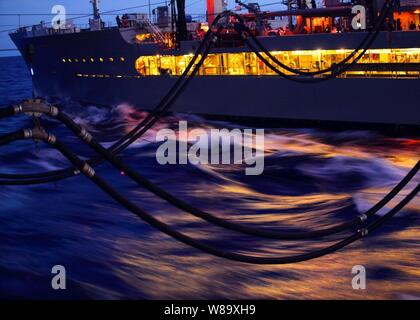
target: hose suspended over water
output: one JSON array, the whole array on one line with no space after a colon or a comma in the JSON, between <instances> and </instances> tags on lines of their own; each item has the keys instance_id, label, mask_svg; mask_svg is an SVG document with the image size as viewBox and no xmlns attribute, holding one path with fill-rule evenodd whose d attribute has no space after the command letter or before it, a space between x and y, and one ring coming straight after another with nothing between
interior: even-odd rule
<instances>
[{"instance_id":1,"label":"hose suspended over water","mask_svg":"<svg viewBox=\"0 0 420 320\"><path fill-rule=\"evenodd\" d=\"M352 67L357 64L360 59L371 46L379 33L381 25L382 26L394 0L390 0L391 4L387 2L384 3L384 7L377 25L373 31L373 36L369 33L359 46L357 50L355 50L347 57L340 62L326 69L319 71L319 73L309 73L303 72L303 74L308 75L323 74L330 71L332 72L321 77L299 77L287 74L284 72L278 69L266 58L262 54L250 41L248 38L248 32L245 33L246 29L243 24L235 24L235 30L240 34L241 34L246 44L267 67L280 76L286 79L294 82L310 84L317 83L333 79L345 72ZM283 64L276 58L265 48L262 45L256 37L252 37L252 38L259 48L273 61L282 68L294 73L302 74L302 72L291 68ZM349 63L345 63L352 58L356 52L358 52L355 58ZM362 46L366 39L367 43ZM359 53L360 47L362 49Z\"/></svg>"},{"instance_id":2,"label":"hose suspended over water","mask_svg":"<svg viewBox=\"0 0 420 320\"><path fill-rule=\"evenodd\" d=\"M102 179L97 176L91 164L97 165L106 159L140 185L179 208L218 226L250 235L276 239L291 239L298 240L314 238L333 234L344 231L365 221L390 201L415 175L419 171L420 161L414 167L400 183L396 186L380 201L364 214L358 216L350 221L326 229L295 233L289 233L264 230L227 221L212 215L186 203L150 182L117 158L115 154L125 149L152 126L161 115L165 113L184 90L200 68L216 39L210 30L186 70L156 108L133 130L121 139L109 149L103 148L91 135L58 109L49 105L30 107L21 105L0 110L0 118L24 112L46 114L56 118L63 123L74 133L102 156L86 162L82 160L53 136L39 129L19 131L0 137L0 146L10 143L17 140L32 138L41 140L57 148L76 167L57 171L70 176L82 172L104 191L123 206L159 230L188 245L214 255L236 261L259 264L280 264L304 261L316 258L336 251L348 245L377 228L393 216L407 204L419 191L419 185L395 207L384 216L371 223L351 236L326 248L299 255L284 257L259 257L240 254L224 251L196 240L181 233L151 216L131 202ZM49 182L57 178L56 173L37 174L37 181ZM261 60L271 68L276 69L253 47L245 36L245 41ZM372 43L379 30L377 29L364 50L352 63L356 63ZM36 175L16 175L17 179L25 177L23 181L12 181L26 183ZM195 66L194 63L204 47L205 48L200 60ZM348 65L344 65L337 73L343 72ZM228 11L218 17L231 15ZM214 35L219 35L221 26ZM330 78L338 75L332 72ZM188 73L194 65L193 72ZM278 74L282 75L281 71L277 70Z\"/></svg>"},{"instance_id":3,"label":"hose suspended over water","mask_svg":"<svg viewBox=\"0 0 420 320\"><path fill-rule=\"evenodd\" d=\"M316 71L301 71L301 70L292 68L281 62L264 47L257 37L255 37L250 29L244 24L243 19L239 15L235 15L239 22L235 27L237 32L245 37L249 37L256 43L257 47L275 63L282 68L292 73L304 76L310 76L321 75L328 72L338 73L345 64L349 61L362 49L368 49L376 38L384 23L385 19L389 14L391 9L394 5L395 0L386 0L383 5L377 22L373 29L368 32L360 44L352 52L339 62L330 66L331 67ZM360 59L360 56L355 58L356 62Z\"/></svg>"},{"instance_id":4,"label":"hose suspended over water","mask_svg":"<svg viewBox=\"0 0 420 320\"><path fill-rule=\"evenodd\" d=\"M48 105L35 105L33 106L25 106L15 110L17 114L22 113L33 114L31 113L45 114L57 119L69 129L85 143L101 156L123 172L141 186L180 209L205 220L218 226L224 228L243 233L249 235L273 239L294 240L312 239L326 236L345 231L351 228L361 224L374 215L399 193L410 181L416 174L420 167L420 160L400 182L379 202L366 213L358 216L347 222L320 230L297 232L292 233L288 232L270 231L228 221L213 215L179 199L153 183L128 166L110 151L103 147L94 139L92 135L56 107ZM14 133L3 136L0 140L0 145L8 143L14 139L18 133Z\"/></svg>"},{"instance_id":5,"label":"hose suspended over water","mask_svg":"<svg viewBox=\"0 0 420 320\"><path fill-rule=\"evenodd\" d=\"M298 255L281 257L261 257L235 253L223 250L199 241L184 234L155 218L137 206L116 190L100 177L88 163L82 160L54 136L49 134L44 131L26 129L15 133L14 138L8 143L19 140L32 138L43 141L55 148L62 154L81 172L112 198L140 218L160 231L185 244L209 254L231 260L239 262L254 264L284 264L301 262L317 258L334 252L345 247L373 231L390 219L396 214L409 202L416 196L420 189L420 183L398 204L381 218L370 224L365 228L359 230L352 235L332 245L325 248ZM0 145L3 138L0 136Z\"/></svg>"},{"instance_id":6,"label":"hose suspended over water","mask_svg":"<svg viewBox=\"0 0 420 320\"><path fill-rule=\"evenodd\" d=\"M211 27L203 39L190 62L183 73L157 106L150 112L148 116L139 123L135 128L110 147L111 151L116 154L124 150L152 127L160 118L176 101L176 100L186 88L193 77L198 71L208 54L211 48L214 44L217 36L220 32L222 28L218 28L217 32L213 34ZM73 168L58 170L41 173L29 174L10 174L0 173L0 178L5 180L0 180L0 185L28 185L55 182L75 175L79 172ZM95 166L101 163L103 159L98 157L89 160L89 164ZM214 25L223 17L229 14L228 11L217 16L213 23ZM201 53L201 57L198 63L194 64ZM2 117L2 113L0 113L0 120ZM16 106L17 109L22 106ZM203 47L205 51L202 53ZM6 111L2 112L6 115Z\"/></svg>"},{"instance_id":7,"label":"hose suspended over water","mask_svg":"<svg viewBox=\"0 0 420 320\"><path fill-rule=\"evenodd\" d=\"M367 215L362 215L354 218L350 221L336 226L320 230L295 233L280 232L264 230L227 221L219 218L203 211L186 203L163 190L146 179L120 161L114 154L120 152L148 130L154 123L161 113L165 111L182 92L201 66L207 55L212 44L206 46L206 50L190 76L179 88L179 81L174 85L173 90L180 88L171 98L172 90L163 98L161 102L149 116L139 125L140 131L134 133L135 129L118 142L108 150L95 141L89 141L92 148L100 154L103 158L97 158L89 161L89 165L98 165L104 158L112 163L138 183L160 197L177 207L216 225L229 229L251 235L275 239L307 239L325 236L344 231L363 222L368 218L372 216L395 196L410 180L417 172L419 168L419 163L408 173L406 177L385 196L378 204L368 211ZM8 115L23 112L35 112L47 114L55 116L75 133L83 138L85 134L90 137L92 136L81 128L68 117L66 115L51 107L40 107L32 109L24 106L20 106L14 108L10 107L2 110L0 114L0 118L5 117ZM49 172L45 174L27 175L4 175L10 178L23 178L27 180L17 182L16 184L28 184L34 182L26 178L38 177L38 181L47 182L53 181L59 176L55 176L54 172ZM81 172L72 168L70 172L66 172L66 176L71 176ZM187 74L189 69L193 66L195 59L190 62L188 70L183 73L182 80ZM200 52L202 48L209 38L209 32L197 52ZM119 144L124 138L128 139L125 143ZM55 171L65 173L67 169ZM382 11L382 17L386 15ZM220 33L220 27L216 34Z\"/></svg>"}]
</instances>

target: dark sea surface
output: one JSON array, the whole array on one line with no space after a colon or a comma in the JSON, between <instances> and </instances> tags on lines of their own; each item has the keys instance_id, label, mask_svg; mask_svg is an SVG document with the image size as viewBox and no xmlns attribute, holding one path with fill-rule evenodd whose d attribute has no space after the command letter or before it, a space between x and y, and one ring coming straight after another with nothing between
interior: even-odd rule
<instances>
[{"instance_id":1,"label":"dark sea surface","mask_svg":"<svg viewBox=\"0 0 420 320\"><path fill-rule=\"evenodd\" d=\"M322 299L405 299L420 298L420 201L418 197L386 225L367 237L334 254L303 263L275 266L261 266L232 262L197 251L155 230L116 203L82 175L58 182L31 186L0 186L0 297L4 298L181 299L225 298ZM305 128L293 129L266 129L265 144L265 170L261 176L246 176L241 165L159 165L156 160L156 150L160 143L154 142L157 129L176 128L181 116L171 116L163 119L147 134L123 153L123 160L154 182L180 198L220 217L246 224L280 230L301 230L324 227L346 221L368 209L380 199L413 167L420 155L420 136L395 137L374 131L332 131ZM174 208L138 186L107 163L97 168L97 172L140 207L186 234L225 249L243 253L276 256L290 255L326 246L345 235L314 241L272 241L245 236L219 228ZM139 122L146 115L126 104L106 109L93 106L83 107L74 102L66 102L65 111L94 134L97 139L107 147ZM68 167L68 162L53 149L31 142L20 142L0 148L0 173L40 172ZM31 96L30 77L21 58L1 58L0 63L0 105L4 106ZM84 158L92 157L93 153L68 131L56 122L44 119L42 124ZM188 123L190 129L235 128L239 124L204 120L200 117L182 116ZM67 273L67 290L56 291L51 288L51 270L54 265L64 265ZM32 121L24 116L0 121L0 134L30 126ZM364 265L367 272L367 290L352 290L353 265ZM379 212L383 215L396 201ZM406 194L418 179L400 194Z\"/></svg>"}]
</instances>

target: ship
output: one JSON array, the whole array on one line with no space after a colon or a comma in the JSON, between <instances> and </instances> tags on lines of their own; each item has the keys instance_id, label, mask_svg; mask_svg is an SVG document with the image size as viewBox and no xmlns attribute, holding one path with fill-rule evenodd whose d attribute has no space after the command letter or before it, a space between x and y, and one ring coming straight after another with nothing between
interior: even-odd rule
<instances>
[{"instance_id":1,"label":"ship","mask_svg":"<svg viewBox=\"0 0 420 320\"><path fill-rule=\"evenodd\" d=\"M308 84L303 84L277 75L264 64L233 29L226 28L221 34L197 74L171 108L171 112L203 115L207 117L245 119L258 119L272 123L357 124L395 126L420 127L420 0L400 0L391 9L384 24L359 62L331 80ZM25 61L32 78L34 96L49 100L70 99L81 103L108 106L127 103L145 111L152 110L182 74L216 15L226 9L227 3L223 0L207 0L207 10L204 21L195 20L185 13L185 0L172 0L169 5L155 8L152 14L128 13L119 18L118 25L107 25L102 21L98 1L92 0L93 12L87 28L80 28L70 21L58 28L43 23L29 27L22 27L9 34ZM327 68L342 60L358 46L377 22L384 0L349 2L345 0L327 0L317 8L315 1L285 0L285 9L274 11L263 11L257 2L245 4L237 0L239 14L265 48L280 61L294 69L311 72ZM351 25L355 15L353 8L355 4L366 7L366 27L353 30Z\"/></svg>"}]
</instances>

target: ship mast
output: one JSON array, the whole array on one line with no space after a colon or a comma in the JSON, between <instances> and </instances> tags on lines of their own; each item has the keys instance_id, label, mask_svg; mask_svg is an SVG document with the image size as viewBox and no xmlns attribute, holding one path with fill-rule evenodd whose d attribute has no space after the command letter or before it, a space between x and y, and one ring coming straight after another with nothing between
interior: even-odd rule
<instances>
[{"instance_id":1,"label":"ship mast","mask_svg":"<svg viewBox=\"0 0 420 320\"><path fill-rule=\"evenodd\" d=\"M289 31L290 30L294 29L293 28L293 20L291 14L288 18ZM287 0L287 6L289 12L292 8L292 0Z\"/></svg>"},{"instance_id":2,"label":"ship mast","mask_svg":"<svg viewBox=\"0 0 420 320\"><path fill-rule=\"evenodd\" d=\"M178 13L176 23L176 36L177 34L176 41L179 43L181 41L187 40L188 35L187 28L186 18L185 9L185 0L176 0L177 9Z\"/></svg>"},{"instance_id":3,"label":"ship mast","mask_svg":"<svg viewBox=\"0 0 420 320\"><path fill-rule=\"evenodd\" d=\"M94 19L100 19L99 8L99 0L90 0L91 4L92 2L93 8L93 15Z\"/></svg>"}]
</instances>

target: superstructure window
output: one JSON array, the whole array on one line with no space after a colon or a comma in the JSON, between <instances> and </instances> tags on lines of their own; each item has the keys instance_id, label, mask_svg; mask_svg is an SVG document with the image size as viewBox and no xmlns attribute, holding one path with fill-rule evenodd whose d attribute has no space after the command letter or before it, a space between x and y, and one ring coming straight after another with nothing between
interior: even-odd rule
<instances>
[{"instance_id":1,"label":"superstructure window","mask_svg":"<svg viewBox=\"0 0 420 320\"><path fill-rule=\"evenodd\" d=\"M227 53L223 54L226 64L223 69L223 73L227 75L243 75L245 74L244 63L244 53Z\"/></svg>"},{"instance_id":2,"label":"superstructure window","mask_svg":"<svg viewBox=\"0 0 420 320\"><path fill-rule=\"evenodd\" d=\"M354 70L347 71L343 76L360 75L378 76L395 75L397 71L399 75L420 76L420 48L411 48L409 49L370 49L362 56ZM198 75L206 76L219 75L233 76L244 75L273 75L277 74L268 67L252 52L243 52L241 53L231 53L209 54L200 69ZM329 50L316 50L280 51L270 52L276 59L289 67L303 71L317 71L328 68L346 58L353 50L349 49ZM143 76L153 76L165 74L174 75L181 75L194 55L169 56L169 55L143 56L136 60L135 67L138 73ZM268 56L262 53L266 59L270 60ZM293 74L285 70L281 70L288 74ZM351 63L354 57L347 62Z\"/></svg>"},{"instance_id":3,"label":"superstructure window","mask_svg":"<svg viewBox=\"0 0 420 320\"><path fill-rule=\"evenodd\" d=\"M162 56L160 59L159 73L162 74L167 74L171 75L176 73L174 72L176 72L174 68L175 62L175 56Z\"/></svg>"},{"instance_id":4,"label":"superstructure window","mask_svg":"<svg viewBox=\"0 0 420 320\"><path fill-rule=\"evenodd\" d=\"M220 65L219 60L219 56L215 54L211 54L209 55L208 56L203 63L202 72L203 75L216 75L220 74L220 70L219 69Z\"/></svg>"}]
</instances>

